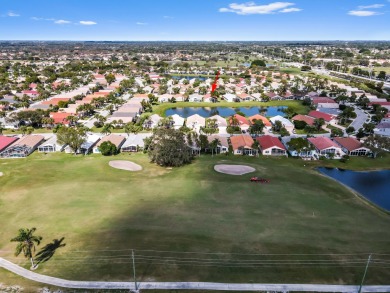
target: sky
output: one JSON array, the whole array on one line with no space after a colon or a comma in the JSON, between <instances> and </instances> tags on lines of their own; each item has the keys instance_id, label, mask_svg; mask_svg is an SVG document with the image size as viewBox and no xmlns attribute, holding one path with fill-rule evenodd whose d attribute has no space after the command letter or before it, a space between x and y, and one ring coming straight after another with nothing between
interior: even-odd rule
<instances>
[{"instance_id":1,"label":"sky","mask_svg":"<svg viewBox=\"0 0 390 293\"><path fill-rule=\"evenodd\" d=\"M390 40L390 0L257 0L253 1L225 0L109 0L0 0L0 40L63 40L152 41L165 40L194 41L198 40L209 41L283 41L306 40Z\"/></svg>"}]
</instances>

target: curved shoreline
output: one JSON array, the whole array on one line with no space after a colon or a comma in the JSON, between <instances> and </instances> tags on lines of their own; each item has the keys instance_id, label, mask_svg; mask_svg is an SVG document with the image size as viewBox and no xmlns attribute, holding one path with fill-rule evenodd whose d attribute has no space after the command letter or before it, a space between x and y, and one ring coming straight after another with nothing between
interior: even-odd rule
<instances>
[{"instance_id":1,"label":"curved shoreline","mask_svg":"<svg viewBox=\"0 0 390 293\"><path fill-rule=\"evenodd\" d=\"M349 186L334 178L319 171L318 168L315 168L315 169L319 175L323 176L332 180L338 183L343 186L350 191L359 199L365 204L370 207L375 209L378 211L387 215L390 215L390 211L387 210L381 207L375 203L371 201L362 194ZM363 172L368 172L366 171L360 171ZM334 169L336 168L331 168Z\"/></svg>"}]
</instances>

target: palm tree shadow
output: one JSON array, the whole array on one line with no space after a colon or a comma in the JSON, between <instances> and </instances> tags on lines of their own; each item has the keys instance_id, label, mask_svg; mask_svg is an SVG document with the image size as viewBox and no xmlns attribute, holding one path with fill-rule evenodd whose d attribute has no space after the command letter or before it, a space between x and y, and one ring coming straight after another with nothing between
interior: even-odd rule
<instances>
[{"instance_id":1,"label":"palm tree shadow","mask_svg":"<svg viewBox=\"0 0 390 293\"><path fill-rule=\"evenodd\" d=\"M63 247L67 244L63 243L64 237L60 238L62 239L54 239L52 243L50 243L45 246L36 254L36 258L37 264L46 262L52 258L58 248Z\"/></svg>"}]
</instances>

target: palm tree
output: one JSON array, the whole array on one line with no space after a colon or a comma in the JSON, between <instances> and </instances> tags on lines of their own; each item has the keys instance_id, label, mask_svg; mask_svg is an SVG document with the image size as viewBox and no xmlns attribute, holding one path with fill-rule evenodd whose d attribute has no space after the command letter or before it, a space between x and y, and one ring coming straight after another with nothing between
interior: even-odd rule
<instances>
[{"instance_id":1,"label":"palm tree","mask_svg":"<svg viewBox=\"0 0 390 293\"><path fill-rule=\"evenodd\" d=\"M2 135L4 130L6 129L4 128L2 123L0 121L0 135Z\"/></svg>"},{"instance_id":2,"label":"palm tree","mask_svg":"<svg viewBox=\"0 0 390 293\"><path fill-rule=\"evenodd\" d=\"M15 256L18 256L22 251L26 258L29 258L32 264L31 269L36 269L38 265L34 265L33 252L35 252L35 244L39 245L42 239L42 237L33 235L36 230L36 228L26 229L21 228L20 230L19 228L19 233L16 237L11 239L11 242L18 242L18 244L15 251Z\"/></svg>"},{"instance_id":3,"label":"palm tree","mask_svg":"<svg viewBox=\"0 0 390 293\"><path fill-rule=\"evenodd\" d=\"M114 126L110 123L106 123L108 124L104 124L103 128L101 132L102 133L106 135L111 134L111 130L113 127Z\"/></svg>"}]
</instances>

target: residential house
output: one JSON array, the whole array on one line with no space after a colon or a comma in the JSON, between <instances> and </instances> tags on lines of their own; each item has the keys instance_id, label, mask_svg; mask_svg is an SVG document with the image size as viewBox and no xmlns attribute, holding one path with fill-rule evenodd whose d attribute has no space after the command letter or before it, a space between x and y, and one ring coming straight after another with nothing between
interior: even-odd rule
<instances>
[{"instance_id":1,"label":"residential house","mask_svg":"<svg viewBox=\"0 0 390 293\"><path fill-rule=\"evenodd\" d=\"M340 146L342 147L343 152L350 156L364 156L368 155L371 152L369 148L364 147L362 143L355 138L351 137L335 137L333 140Z\"/></svg>"},{"instance_id":2,"label":"residential house","mask_svg":"<svg viewBox=\"0 0 390 293\"><path fill-rule=\"evenodd\" d=\"M6 136L0 135L0 153L13 143L18 140L18 137L12 136Z\"/></svg>"},{"instance_id":3,"label":"residential house","mask_svg":"<svg viewBox=\"0 0 390 293\"><path fill-rule=\"evenodd\" d=\"M93 153L100 153L100 149L99 148L103 142L107 142L108 141L114 144L119 152L123 144L126 140L127 139L123 136L115 134L109 134L109 135L102 138L93 148Z\"/></svg>"},{"instance_id":4,"label":"residential house","mask_svg":"<svg viewBox=\"0 0 390 293\"><path fill-rule=\"evenodd\" d=\"M324 156L329 158L332 157L336 159L340 159L345 154L337 143L331 140L330 138L326 137L311 137L307 140L315 147L316 151L319 156Z\"/></svg>"},{"instance_id":5,"label":"residential house","mask_svg":"<svg viewBox=\"0 0 390 293\"><path fill-rule=\"evenodd\" d=\"M200 127L205 127L205 118L197 114L195 114L188 117L187 116L186 125L188 128L195 129L198 133L200 129Z\"/></svg>"},{"instance_id":6,"label":"residential house","mask_svg":"<svg viewBox=\"0 0 390 293\"><path fill-rule=\"evenodd\" d=\"M265 136L257 137L256 140L257 140L259 144L259 148L262 154L268 156L287 156L287 151L285 147L277 137L275 137L268 135L263 135Z\"/></svg>"},{"instance_id":7,"label":"residential house","mask_svg":"<svg viewBox=\"0 0 390 293\"><path fill-rule=\"evenodd\" d=\"M219 142L217 148L216 152L219 153L226 153L229 151L229 147L228 138L227 136L223 136L215 134L207 137L209 143L210 143L216 139L218 139Z\"/></svg>"},{"instance_id":8,"label":"residential house","mask_svg":"<svg viewBox=\"0 0 390 293\"><path fill-rule=\"evenodd\" d=\"M272 126L271 122L265 117L261 115L257 114L254 115L249 117L248 120L249 120L251 124L255 124L254 123L255 120L259 120L263 121L263 123L266 129L270 129Z\"/></svg>"},{"instance_id":9,"label":"residential house","mask_svg":"<svg viewBox=\"0 0 390 293\"><path fill-rule=\"evenodd\" d=\"M82 154L86 155L90 153L95 145L101 138L99 135L91 133L88 133L86 139L86 141L82 144L80 148L76 153L78 154ZM75 151L71 149L69 145L67 145L64 150L66 154L67 153L74 153Z\"/></svg>"},{"instance_id":10,"label":"residential house","mask_svg":"<svg viewBox=\"0 0 390 293\"><path fill-rule=\"evenodd\" d=\"M241 115L237 114L236 114L229 118L229 124L232 125L234 124L234 122L232 118L233 117L237 120L238 124L237 126L239 126L242 131L247 131L249 129L250 125L250 123L247 118Z\"/></svg>"},{"instance_id":11,"label":"residential house","mask_svg":"<svg viewBox=\"0 0 390 293\"><path fill-rule=\"evenodd\" d=\"M183 126L184 126L185 119L180 116L176 114L175 114L171 116L173 120L173 127L176 129L178 129L182 127Z\"/></svg>"},{"instance_id":12,"label":"residential house","mask_svg":"<svg viewBox=\"0 0 390 293\"><path fill-rule=\"evenodd\" d=\"M228 94L223 95L223 99L228 102L240 102L240 98L238 97L236 96L238 95L228 93Z\"/></svg>"},{"instance_id":13,"label":"residential house","mask_svg":"<svg viewBox=\"0 0 390 293\"><path fill-rule=\"evenodd\" d=\"M46 153L53 152L60 152L64 150L66 146L67 145L61 144L57 141L57 136L55 135L53 135L40 145L38 147L38 152L42 152Z\"/></svg>"},{"instance_id":14,"label":"residential house","mask_svg":"<svg viewBox=\"0 0 390 293\"><path fill-rule=\"evenodd\" d=\"M295 116L291 119L294 121L301 121L306 122L307 125L313 126L314 124L315 118L305 115L304 115L299 114Z\"/></svg>"},{"instance_id":15,"label":"residential house","mask_svg":"<svg viewBox=\"0 0 390 293\"><path fill-rule=\"evenodd\" d=\"M152 136L152 133L139 133L137 134L130 134L122 146L121 151L124 152L138 152L138 151L143 149L145 145L143 140Z\"/></svg>"},{"instance_id":16,"label":"residential house","mask_svg":"<svg viewBox=\"0 0 390 293\"><path fill-rule=\"evenodd\" d=\"M230 142L233 149L233 154L236 155L247 155L252 156L257 154L257 150L253 148L254 141L251 136L246 134L241 134L243 135L238 135L230 137Z\"/></svg>"},{"instance_id":17,"label":"residential house","mask_svg":"<svg viewBox=\"0 0 390 293\"><path fill-rule=\"evenodd\" d=\"M271 118L270 119L271 122L273 126L276 124L276 121L280 121L282 125L287 131L291 133L294 129L294 124L292 122L285 118L279 115L278 115Z\"/></svg>"},{"instance_id":18,"label":"residential house","mask_svg":"<svg viewBox=\"0 0 390 293\"><path fill-rule=\"evenodd\" d=\"M145 120L143 124L143 128L150 129L154 128L158 126L160 121L163 118L157 114L153 114Z\"/></svg>"},{"instance_id":19,"label":"residential house","mask_svg":"<svg viewBox=\"0 0 390 293\"><path fill-rule=\"evenodd\" d=\"M43 140L44 142L44 136L40 135L28 135L24 136L20 139L16 141L2 152L1 151L0 157L7 158L19 158L26 157L36 150L39 145Z\"/></svg>"},{"instance_id":20,"label":"residential house","mask_svg":"<svg viewBox=\"0 0 390 293\"><path fill-rule=\"evenodd\" d=\"M334 120L334 116L329 114L317 111L310 111L308 115L309 116L314 118L317 119L323 118L325 122L329 123L333 121Z\"/></svg>"},{"instance_id":21,"label":"residential house","mask_svg":"<svg viewBox=\"0 0 390 293\"><path fill-rule=\"evenodd\" d=\"M308 148L306 149L304 149L299 152L289 146L289 142L294 138L298 138L297 137L289 136L284 136L286 137L282 137L281 140L283 144L292 157L299 157L306 160L307 159L318 159L318 157L316 151L312 145L308 141ZM306 138L302 138L300 139L304 139Z\"/></svg>"},{"instance_id":22,"label":"residential house","mask_svg":"<svg viewBox=\"0 0 390 293\"><path fill-rule=\"evenodd\" d=\"M189 102L202 102L203 100L203 96L198 94L191 94L188 99Z\"/></svg>"}]
</instances>

